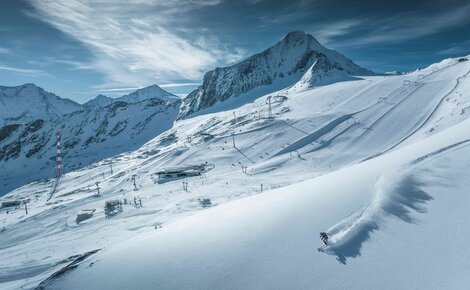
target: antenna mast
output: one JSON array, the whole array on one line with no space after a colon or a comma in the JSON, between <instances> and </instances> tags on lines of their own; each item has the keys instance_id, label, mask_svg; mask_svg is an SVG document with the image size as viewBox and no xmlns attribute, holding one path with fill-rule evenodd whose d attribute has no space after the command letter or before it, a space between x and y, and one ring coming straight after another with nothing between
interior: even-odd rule
<instances>
[{"instance_id":1,"label":"antenna mast","mask_svg":"<svg viewBox=\"0 0 470 290\"><path fill-rule=\"evenodd\" d=\"M61 142L61 137L60 132L57 132L57 136L56 134L57 140L57 149L56 162L55 177L58 178L62 177L62 176L64 173L62 167L61 149L60 140Z\"/></svg>"}]
</instances>

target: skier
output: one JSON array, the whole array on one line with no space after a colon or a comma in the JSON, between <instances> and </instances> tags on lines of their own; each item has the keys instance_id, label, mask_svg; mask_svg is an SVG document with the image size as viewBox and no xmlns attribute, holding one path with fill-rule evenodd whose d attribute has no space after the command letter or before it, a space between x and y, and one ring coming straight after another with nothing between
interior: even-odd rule
<instances>
[{"instance_id":1,"label":"skier","mask_svg":"<svg viewBox=\"0 0 470 290\"><path fill-rule=\"evenodd\" d=\"M321 240L324 242L325 246L329 245L328 244L328 234L324 232L321 232L320 235Z\"/></svg>"}]
</instances>

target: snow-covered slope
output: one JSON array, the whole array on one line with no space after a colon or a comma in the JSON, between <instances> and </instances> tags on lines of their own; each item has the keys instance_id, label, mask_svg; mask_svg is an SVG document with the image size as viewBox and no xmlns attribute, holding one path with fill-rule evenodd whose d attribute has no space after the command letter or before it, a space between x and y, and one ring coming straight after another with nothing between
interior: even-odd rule
<instances>
[{"instance_id":1,"label":"snow-covered slope","mask_svg":"<svg viewBox=\"0 0 470 290\"><path fill-rule=\"evenodd\" d=\"M315 67L311 73L310 82L319 84L338 80L338 73L343 79L349 75L372 75L373 73L356 65L350 60L337 52L323 47L313 36L300 31L295 31L287 34L280 42L260 53L256 54L237 64L229 67L215 69L206 73L202 85L185 98L179 118L184 118L201 110L209 108L219 102L223 102L236 97L238 102L245 102L252 97L257 97L284 88L297 82L314 63Z\"/></svg>"},{"instance_id":2,"label":"snow-covered slope","mask_svg":"<svg viewBox=\"0 0 470 290\"><path fill-rule=\"evenodd\" d=\"M99 95L93 99L85 103L84 106L91 108L102 108L107 106L114 102L118 102L119 101L128 103L132 103L139 102L154 98L158 98L164 100L170 100L175 101L178 97L164 90L157 85L152 85L147 87L139 89L127 95L122 96L118 98L111 98L103 95Z\"/></svg>"},{"instance_id":3,"label":"snow-covered slope","mask_svg":"<svg viewBox=\"0 0 470 290\"><path fill-rule=\"evenodd\" d=\"M0 284L1 289L34 288L39 284L46 289L314 289L464 289L468 282L468 241L468 187L470 119L470 62L448 59L407 75L386 76L364 76L322 86L306 86L294 91L292 86L258 98L236 109L179 120L172 127L137 150L111 157L76 171L68 171L58 184L51 180L35 182L14 190L0 200L30 199L27 216L23 207L0 211ZM216 166L201 176L162 182L154 174L167 166L201 164L207 162ZM126 200L122 212L110 218L104 216L104 202L115 199ZM322 254L316 250L321 244L319 231L329 231L332 243ZM74 221L78 212L85 209L96 209L93 217L78 225ZM203 207L198 199L210 199L214 208ZM267 97L271 97L272 118L270 118ZM95 182L99 182L100 195L96 196ZM309 80L308 71L298 79Z\"/></svg>"},{"instance_id":4,"label":"snow-covered slope","mask_svg":"<svg viewBox=\"0 0 470 290\"><path fill-rule=\"evenodd\" d=\"M83 109L81 105L70 100L61 98L38 87L33 84L26 84L20 86L10 87L0 86L0 127L11 124L27 123L38 119L47 120L53 119L63 115L69 113Z\"/></svg>"},{"instance_id":5,"label":"snow-covered slope","mask_svg":"<svg viewBox=\"0 0 470 290\"><path fill-rule=\"evenodd\" d=\"M466 190L470 184L468 173L470 166L470 122L468 121L442 133L384 156L293 185L229 203L180 220L160 230L144 234L119 244L89 259L77 269L48 284L47 289L173 289L444 289L466 289L470 282L470 277L465 275L470 263L466 257L470 240L467 233L470 199ZM317 234L322 231L329 231L331 243L323 253L316 251L321 244Z\"/></svg>"}]
</instances>

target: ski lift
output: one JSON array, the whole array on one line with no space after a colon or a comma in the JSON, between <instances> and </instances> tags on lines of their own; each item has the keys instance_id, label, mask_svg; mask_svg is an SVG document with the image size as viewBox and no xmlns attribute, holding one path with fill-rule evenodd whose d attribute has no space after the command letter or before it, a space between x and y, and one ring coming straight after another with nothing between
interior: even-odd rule
<instances>
[{"instance_id":1,"label":"ski lift","mask_svg":"<svg viewBox=\"0 0 470 290\"><path fill-rule=\"evenodd\" d=\"M108 218L122 212L122 202L119 200L110 200L105 202L105 214L107 218Z\"/></svg>"}]
</instances>

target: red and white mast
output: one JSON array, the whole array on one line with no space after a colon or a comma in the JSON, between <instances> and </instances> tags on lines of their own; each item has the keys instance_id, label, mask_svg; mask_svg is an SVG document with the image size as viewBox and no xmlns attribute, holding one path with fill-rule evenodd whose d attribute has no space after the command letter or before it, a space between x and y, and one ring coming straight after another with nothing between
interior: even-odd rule
<instances>
[{"instance_id":1,"label":"red and white mast","mask_svg":"<svg viewBox=\"0 0 470 290\"><path fill-rule=\"evenodd\" d=\"M57 132L57 147L56 164L55 177L58 178L62 177L63 173L62 165L61 152L61 148L60 144L61 138L60 132Z\"/></svg>"}]
</instances>

